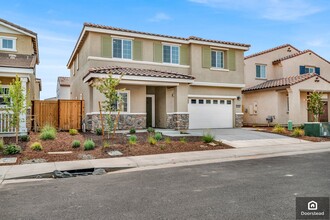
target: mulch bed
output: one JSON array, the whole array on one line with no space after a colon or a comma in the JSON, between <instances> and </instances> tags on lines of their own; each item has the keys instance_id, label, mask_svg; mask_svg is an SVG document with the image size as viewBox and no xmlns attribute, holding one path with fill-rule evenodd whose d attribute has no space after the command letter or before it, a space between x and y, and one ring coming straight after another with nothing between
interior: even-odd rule
<instances>
[{"instance_id":1,"label":"mulch bed","mask_svg":"<svg viewBox=\"0 0 330 220\"><path fill-rule=\"evenodd\" d=\"M285 132L281 134L273 132L273 127L254 127L255 131L257 131L271 133L287 136L304 140L314 142L325 142L330 141L330 137L314 137L306 136L294 137L293 135L293 131L290 131L285 128Z\"/></svg>"},{"instance_id":2,"label":"mulch bed","mask_svg":"<svg viewBox=\"0 0 330 220\"><path fill-rule=\"evenodd\" d=\"M82 133L73 136L66 132L58 132L55 140L49 140L43 141L39 139L39 133L30 132L30 142L19 142L19 146L23 147L21 154L11 155L3 155L0 152L0 157L17 157L17 165L27 160L44 158L48 162L63 161L78 160L82 159L82 155L89 155L94 158L108 158L112 157L106 153L109 151L118 150L124 154L121 156L131 156L170 153L178 152L199 151L207 150L228 149L232 147L219 142L213 142L217 145L213 146L201 142L201 137L185 137L186 143L182 143L179 137L171 137L171 143L165 143L164 139L167 136L163 136L163 140L156 143L156 145L152 145L147 142L147 139L149 135L147 132L134 134L138 137L137 145L128 145L128 138L127 134L116 134L116 136L109 139L102 140L102 137L92 133ZM83 142L88 139L91 139L95 142L96 146L95 150L85 151L83 147ZM35 142L40 142L43 147L43 151L33 151L29 146ZM72 148L71 144L73 140L79 140L81 144L80 148ZM72 154L48 154L48 152L55 152L63 151L72 151ZM15 143L15 137L11 137L9 138L4 138L5 143ZM103 147L105 142L107 143L108 147ZM9 164L0 164L4 166Z\"/></svg>"}]
</instances>

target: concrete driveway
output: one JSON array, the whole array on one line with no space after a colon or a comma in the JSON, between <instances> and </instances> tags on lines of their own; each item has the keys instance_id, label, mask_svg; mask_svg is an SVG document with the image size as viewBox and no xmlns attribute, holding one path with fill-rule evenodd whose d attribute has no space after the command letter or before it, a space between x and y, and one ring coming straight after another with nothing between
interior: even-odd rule
<instances>
[{"instance_id":1,"label":"concrete driveway","mask_svg":"<svg viewBox=\"0 0 330 220\"><path fill-rule=\"evenodd\" d=\"M265 146L273 146L293 144L301 143L305 143L309 141L306 141L281 135L257 131L250 128L234 128L230 129L216 129L194 130L190 130L188 131L190 134L202 136L203 134L208 132L213 134L215 137L215 139L236 148L248 147Z\"/></svg>"}]
</instances>

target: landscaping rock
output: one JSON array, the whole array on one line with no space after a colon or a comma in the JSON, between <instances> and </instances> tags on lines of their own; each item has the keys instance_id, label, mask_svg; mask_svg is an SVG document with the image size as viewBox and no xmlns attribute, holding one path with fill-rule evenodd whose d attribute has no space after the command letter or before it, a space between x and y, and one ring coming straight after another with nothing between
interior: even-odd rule
<instances>
[{"instance_id":1,"label":"landscaping rock","mask_svg":"<svg viewBox=\"0 0 330 220\"><path fill-rule=\"evenodd\" d=\"M40 158L33 158L35 159L26 160L22 161L22 164L30 164L39 163L43 163L48 162L44 159Z\"/></svg>"},{"instance_id":2,"label":"landscaping rock","mask_svg":"<svg viewBox=\"0 0 330 220\"><path fill-rule=\"evenodd\" d=\"M204 145L200 145L201 148L207 148L209 146Z\"/></svg>"},{"instance_id":3,"label":"landscaping rock","mask_svg":"<svg viewBox=\"0 0 330 220\"><path fill-rule=\"evenodd\" d=\"M124 154L119 151L115 150L116 151L110 151L107 153L111 156L121 156Z\"/></svg>"},{"instance_id":4,"label":"landscaping rock","mask_svg":"<svg viewBox=\"0 0 330 220\"><path fill-rule=\"evenodd\" d=\"M217 146L217 144L212 142L210 143L207 144L214 147L215 146Z\"/></svg>"},{"instance_id":5,"label":"landscaping rock","mask_svg":"<svg viewBox=\"0 0 330 220\"><path fill-rule=\"evenodd\" d=\"M101 175L106 174L106 171L103 169L95 169L93 173L91 174L94 175Z\"/></svg>"},{"instance_id":6,"label":"landscaping rock","mask_svg":"<svg viewBox=\"0 0 330 220\"><path fill-rule=\"evenodd\" d=\"M8 163L12 164L10 163L16 163L17 159L17 157L11 157L7 158L0 158L0 164L4 164Z\"/></svg>"}]
</instances>

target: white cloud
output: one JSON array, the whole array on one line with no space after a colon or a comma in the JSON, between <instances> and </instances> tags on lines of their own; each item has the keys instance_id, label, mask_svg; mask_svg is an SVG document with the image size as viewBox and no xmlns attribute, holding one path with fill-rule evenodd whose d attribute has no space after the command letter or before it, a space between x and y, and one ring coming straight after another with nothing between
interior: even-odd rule
<instances>
[{"instance_id":1,"label":"white cloud","mask_svg":"<svg viewBox=\"0 0 330 220\"><path fill-rule=\"evenodd\" d=\"M323 10L323 8L317 5L317 1L297 0L235 0L237 1L229 0L188 0L192 2L205 5L211 7L221 9L225 9L241 11L245 13L250 13L255 16L270 20L285 21L292 21L300 19L307 16L315 14Z\"/></svg>"},{"instance_id":2,"label":"white cloud","mask_svg":"<svg viewBox=\"0 0 330 220\"><path fill-rule=\"evenodd\" d=\"M162 12L158 13L153 17L149 19L149 21L154 22L158 22L168 20L172 19L171 18L170 16Z\"/></svg>"}]
</instances>

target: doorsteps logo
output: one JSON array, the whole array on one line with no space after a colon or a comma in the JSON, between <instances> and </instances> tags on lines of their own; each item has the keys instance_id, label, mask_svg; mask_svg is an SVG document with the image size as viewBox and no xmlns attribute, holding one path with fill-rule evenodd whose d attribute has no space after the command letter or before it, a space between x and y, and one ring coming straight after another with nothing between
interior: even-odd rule
<instances>
[{"instance_id":1,"label":"doorsteps logo","mask_svg":"<svg viewBox=\"0 0 330 220\"><path fill-rule=\"evenodd\" d=\"M296 219L327 219L329 220L329 197L297 197L296 200Z\"/></svg>"}]
</instances>

